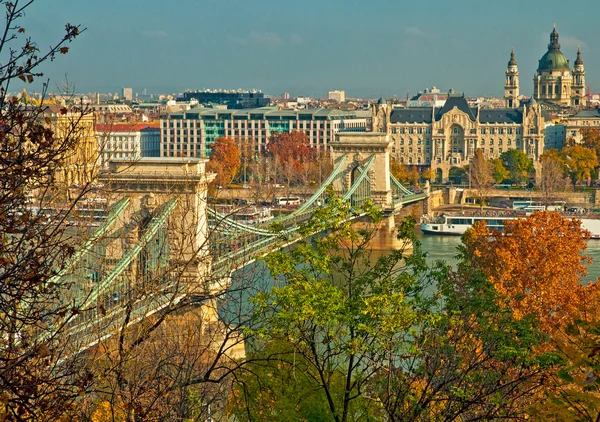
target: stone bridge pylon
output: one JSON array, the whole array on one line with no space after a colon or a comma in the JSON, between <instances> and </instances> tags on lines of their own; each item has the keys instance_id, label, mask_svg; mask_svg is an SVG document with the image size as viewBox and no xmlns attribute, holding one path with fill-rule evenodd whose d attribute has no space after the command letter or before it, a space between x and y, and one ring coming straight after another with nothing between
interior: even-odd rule
<instances>
[{"instance_id":1,"label":"stone bridge pylon","mask_svg":"<svg viewBox=\"0 0 600 422\"><path fill-rule=\"evenodd\" d=\"M338 164L340 160L345 160L344 169L341 177L337 178L333 184L335 190L339 193L347 193L366 170L367 173L365 180L356 190L355 195L371 199L375 204L379 205L386 211L394 208L392 184L390 174L390 154L392 146L392 142L388 134L375 132L346 132L336 134L336 138L331 144L333 161Z\"/></svg>"}]
</instances>

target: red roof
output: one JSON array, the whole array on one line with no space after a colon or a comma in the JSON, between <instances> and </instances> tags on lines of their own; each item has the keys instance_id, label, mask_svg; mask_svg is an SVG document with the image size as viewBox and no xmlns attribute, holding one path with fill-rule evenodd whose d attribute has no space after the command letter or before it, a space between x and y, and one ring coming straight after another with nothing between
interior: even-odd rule
<instances>
[{"instance_id":1,"label":"red roof","mask_svg":"<svg viewBox=\"0 0 600 422\"><path fill-rule=\"evenodd\" d=\"M137 132L147 128L160 130L160 123L156 122L145 122L143 123L135 123L137 124L129 123L103 124L96 124L95 128L97 132L124 132L128 133L133 132Z\"/></svg>"}]
</instances>

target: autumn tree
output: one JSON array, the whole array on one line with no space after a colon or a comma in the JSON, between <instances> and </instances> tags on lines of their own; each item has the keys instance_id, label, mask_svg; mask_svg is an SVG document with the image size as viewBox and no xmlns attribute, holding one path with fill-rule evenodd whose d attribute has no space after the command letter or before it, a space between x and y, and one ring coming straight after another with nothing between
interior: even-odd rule
<instances>
[{"instance_id":1,"label":"autumn tree","mask_svg":"<svg viewBox=\"0 0 600 422\"><path fill-rule=\"evenodd\" d=\"M585 241L589 236L589 232L581 228L581 220L566 218L557 213L545 212L537 212L524 219L506 220L503 233L489 229L483 224L477 223L463 235L464 257L472 267L479 269L488 277L500 295L499 299L512 310L517 318L532 316L539 320L542 328L545 332L550 333L560 324L566 324L575 319L585 311L590 299L597 296L600 285L583 283L583 278L587 273L586 265L590 259L580 253L588 247Z\"/></svg>"},{"instance_id":2,"label":"autumn tree","mask_svg":"<svg viewBox=\"0 0 600 422\"><path fill-rule=\"evenodd\" d=\"M543 192L545 201L548 205L550 203L556 193L565 191L568 179L565 176L565 166L564 161L559 152L554 149L550 149L541 156L541 161L542 169L538 184L539 189Z\"/></svg>"},{"instance_id":3,"label":"autumn tree","mask_svg":"<svg viewBox=\"0 0 600 422\"><path fill-rule=\"evenodd\" d=\"M580 145L575 145L561 150L561 156L562 156L572 182L574 185L578 182L587 182L591 177L593 171L598 165L598 159L595 151Z\"/></svg>"},{"instance_id":4,"label":"autumn tree","mask_svg":"<svg viewBox=\"0 0 600 422\"><path fill-rule=\"evenodd\" d=\"M500 158L502 163L509 173L511 181L516 184L522 184L526 182L534 170L532 160L522 151L515 149L511 149L501 154Z\"/></svg>"},{"instance_id":5,"label":"autumn tree","mask_svg":"<svg viewBox=\"0 0 600 422\"><path fill-rule=\"evenodd\" d=\"M428 168L422 172L421 175L423 179L432 181L431 180L435 179L436 175L435 171L433 169L429 168Z\"/></svg>"},{"instance_id":6,"label":"autumn tree","mask_svg":"<svg viewBox=\"0 0 600 422\"><path fill-rule=\"evenodd\" d=\"M42 77L40 66L68 52L68 46L81 32L81 28L67 23L63 34L56 42L44 41L44 48L25 35L27 29L21 26L21 19L34 1L2 0L0 5L4 11L5 25L0 43L1 62L0 67L0 340L0 420L57 420L72 407L76 398L88 388L89 380L85 366L76 367L75 358L64 352L65 340L58 332L60 327L49 331L49 326L73 315L71 307L60 300L69 286L54 279L54 275L65 268L65 262L72 252L73 234L69 240L66 235L68 212L42 212L42 208L55 209L59 205L68 210L72 210L77 200L86 191L86 186L81 186L73 201L61 202L64 198L55 182L55 178L62 165L67 161L78 140L71 129L84 112L73 110L73 124L58 135L50 126L45 118L47 94L47 82L43 86L42 102L31 103L9 94L19 82L30 83ZM68 109L62 108L59 113L66 116Z\"/></svg>"},{"instance_id":7,"label":"autumn tree","mask_svg":"<svg viewBox=\"0 0 600 422\"><path fill-rule=\"evenodd\" d=\"M217 174L215 179L215 183L222 186L226 186L230 184L234 177L238 174L241 165L240 150L232 138L224 137L216 138L216 139L213 145L207 169Z\"/></svg>"},{"instance_id":8,"label":"autumn tree","mask_svg":"<svg viewBox=\"0 0 600 422\"><path fill-rule=\"evenodd\" d=\"M306 134L302 132L292 131L293 132L273 133L271 136L267 145L267 149L274 159L274 166L280 170L285 180L288 189L294 182L298 180L303 171L305 166L309 166L317 159L316 150L309 145L309 140Z\"/></svg>"},{"instance_id":9,"label":"autumn tree","mask_svg":"<svg viewBox=\"0 0 600 422\"><path fill-rule=\"evenodd\" d=\"M468 172L470 185L475 191L480 204L483 208L485 198L494 180L493 177L493 170L490 162L485 157L481 149L478 148L475 153L473 158L469 166L469 170Z\"/></svg>"},{"instance_id":10,"label":"autumn tree","mask_svg":"<svg viewBox=\"0 0 600 422\"><path fill-rule=\"evenodd\" d=\"M413 185L418 183L419 175L417 170L397 161L394 159L392 159L390 165L390 171L395 178L401 183L409 185Z\"/></svg>"}]
</instances>

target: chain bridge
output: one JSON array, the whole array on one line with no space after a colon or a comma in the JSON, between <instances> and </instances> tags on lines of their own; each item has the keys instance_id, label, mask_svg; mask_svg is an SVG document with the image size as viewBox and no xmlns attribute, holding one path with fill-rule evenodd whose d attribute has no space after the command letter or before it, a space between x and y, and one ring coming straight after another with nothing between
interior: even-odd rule
<instances>
[{"instance_id":1,"label":"chain bridge","mask_svg":"<svg viewBox=\"0 0 600 422\"><path fill-rule=\"evenodd\" d=\"M415 194L397 181L389 171L389 157L391 145L388 135L377 133L340 133L332 146L333 171L315 193L292 212L278 217L263 226L248 225L210 205L207 197L208 185L215 176L205 172L205 159L171 158L148 158L137 161L113 160L109 171L101 175L100 181L110 193L108 213L54 278L68 281L70 290L63 300L79 311L74 315L66 316L59 326L64 325L77 350L83 350L112 335L117 331L169 307L205 302L227 286L231 272L272 251L293 243L299 239L298 229L300 224L310 218L315 208L324 206L329 185L354 208L371 199L388 215L393 215L405 205L426 199L429 192ZM44 335L51 335L58 327L50 327Z\"/></svg>"}]
</instances>

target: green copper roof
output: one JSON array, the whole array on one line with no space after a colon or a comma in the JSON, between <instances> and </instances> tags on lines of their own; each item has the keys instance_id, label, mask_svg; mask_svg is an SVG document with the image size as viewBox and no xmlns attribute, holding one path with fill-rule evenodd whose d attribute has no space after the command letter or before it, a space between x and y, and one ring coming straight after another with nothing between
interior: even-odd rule
<instances>
[{"instance_id":1,"label":"green copper roof","mask_svg":"<svg viewBox=\"0 0 600 422\"><path fill-rule=\"evenodd\" d=\"M560 45L558 42L558 34L555 27L550 35L550 42L548 46L548 51L542 57L539 61L538 71L569 70L569 64L567 59L561 51L560 49Z\"/></svg>"}]
</instances>

